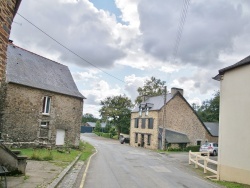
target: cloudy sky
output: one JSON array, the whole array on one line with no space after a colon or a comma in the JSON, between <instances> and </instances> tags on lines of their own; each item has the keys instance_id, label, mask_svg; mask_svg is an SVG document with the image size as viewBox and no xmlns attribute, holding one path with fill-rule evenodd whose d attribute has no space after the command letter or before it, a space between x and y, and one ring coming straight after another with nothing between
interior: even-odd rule
<instances>
[{"instance_id":1,"label":"cloudy sky","mask_svg":"<svg viewBox=\"0 0 250 188\"><path fill-rule=\"evenodd\" d=\"M203 100L210 99L215 91L219 90L219 83L212 79L220 69L235 63L244 58L250 54L250 0L153 0L155 1L141 0L41 0L37 1L31 0L23 0L13 23L10 37L18 46L68 66L71 72L80 92L86 97L83 113L91 113L98 118L99 102L109 96L125 94L133 100L137 95L137 88L143 85L144 80L153 76L166 82L169 91L172 87L184 88L184 97L191 103L201 104ZM74 55L42 32L46 33L79 56ZM183 7L188 7L186 17L182 17L183 13ZM182 35L178 35L182 25L184 19ZM40 28L43 32L37 29L34 25ZM189 6L185 6L187 2L189 2Z\"/></svg>"}]
</instances>

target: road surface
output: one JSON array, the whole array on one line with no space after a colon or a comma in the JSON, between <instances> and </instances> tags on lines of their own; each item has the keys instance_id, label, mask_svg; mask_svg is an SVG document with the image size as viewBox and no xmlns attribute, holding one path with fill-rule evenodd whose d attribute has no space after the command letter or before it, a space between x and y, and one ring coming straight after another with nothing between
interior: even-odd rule
<instances>
[{"instance_id":1,"label":"road surface","mask_svg":"<svg viewBox=\"0 0 250 188\"><path fill-rule=\"evenodd\" d=\"M81 139L90 143L97 149L97 153L92 158L86 175L86 179L84 183L84 188L210 188L219 187L219 186L192 173L191 170L187 170L187 167L183 166L183 160L187 165L188 159L187 155L179 154L181 156L177 157L169 155L165 155L149 150L142 148L136 148L132 147L127 144L120 144L119 141L107 139L90 134L82 134ZM190 165L189 168L193 168Z\"/></svg>"}]
</instances>

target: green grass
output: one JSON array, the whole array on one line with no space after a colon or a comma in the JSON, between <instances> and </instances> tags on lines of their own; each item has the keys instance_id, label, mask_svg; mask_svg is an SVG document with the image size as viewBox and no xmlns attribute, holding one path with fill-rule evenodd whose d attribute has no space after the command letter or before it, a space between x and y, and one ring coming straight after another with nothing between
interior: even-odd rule
<instances>
[{"instance_id":1,"label":"green grass","mask_svg":"<svg viewBox=\"0 0 250 188\"><path fill-rule=\"evenodd\" d=\"M83 143L83 147L84 149L82 151L82 156L81 154L80 160L83 160L84 161L88 159L95 151L94 147L88 143L86 142Z\"/></svg>"},{"instance_id":2,"label":"green grass","mask_svg":"<svg viewBox=\"0 0 250 188\"><path fill-rule=\"evenodd\" d=\"M57 150L39 149L35 149L29 148L27 149L20 149L22 154L22 155L26 155L29 158L27 159L42 161L55 161L70 162L74 160L82 151L78 150L74 150L72 149L70 153L65 153L67 152L62 153L57 151Z\"/></svg>"},{"instance_id":3,"label":"green grass","mask_svg":"<svg viewBox=\"0 0 250 188\"><path fill-rule=\"evenodd\" d=\"M250 185L247 185L233 182L219 181L215 181L216 183L224 186L228 188L250 188Z\"/></svg>"},{"instance_id":4,"label":"green grass","mask_svg":"<svg viewBox=\"0 0 250 188\"><path fill-rule=\"evenodd\" d=\"M45 149L34 149L30 148L26 149L20 149L22 155L26 155L30 160L47 161L49 161L59 166L66 166L71 162L80 154L81 154L80 160L82 160L84 161L88 159L90 155L92 155L93 154L95 150L93 146L86 142L80 142L79 149L70 149L70 152L65 151L60 149L59 151L55 149L51 150Z\"/></svg>"}]
</instances>

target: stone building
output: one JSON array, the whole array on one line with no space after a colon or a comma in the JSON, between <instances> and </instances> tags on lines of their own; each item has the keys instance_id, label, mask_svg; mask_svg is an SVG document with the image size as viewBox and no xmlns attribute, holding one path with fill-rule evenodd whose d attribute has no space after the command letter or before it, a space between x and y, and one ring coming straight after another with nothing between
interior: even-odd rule
<instances>
[{"instance_id":1,"label":"stone building","mask_svg":"<svg viewBox=\"0 0 250 188\"><path fill-rule=\"evenodd\" d=\"M132 111L131 115L130 138L130 145L136 147L143 147L153 149L161 148L161 141L163 126L163 119L165 119L165 123L164 125L166 132L166 140L167 146L176 147L184 147L187 145L199 145L209 141L218 142L218 126L213 126L207 123L206 122L206 126L199 118L196 113L183 96L183 90L176 88L172 88L171 93L167 94L166 99L166 104L164 105L164 96L157 96L148 98L136 108ZM165 118L164 115L164 108L165 106ZM217 133L215 132L217 127Z\"/></svg>"},{"instance_id":2,"label":"stone building","mask_svg":"<svg viewBox=\"0 0 250 188\"><path fill-rule=\"evenodd\" d=\"M3 123L1 129L3 138L6 144L9 143L24 147L35 145L61 145L68 144L77 146L79 143L81 122L84 96L78 91L68 67L33 53L9 43L7 54L6 92L6 99L4 104L3 119Z\"/></svg>"}]
</instances>

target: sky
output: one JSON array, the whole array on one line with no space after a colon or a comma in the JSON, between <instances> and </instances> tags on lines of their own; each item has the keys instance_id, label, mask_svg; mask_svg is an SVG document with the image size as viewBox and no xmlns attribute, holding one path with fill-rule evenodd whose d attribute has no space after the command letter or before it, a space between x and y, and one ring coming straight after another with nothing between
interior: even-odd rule
<instances>
[{"instance_id":1,"label":"sky","mask_svg":"<svg viewBox=\"0 0 250 188\"><path fill-rule=\"evenodd\" d=\"M23 0L13 23L10 38L16 45L62 64L68 66L79 90L87 99L84 100L83 114L90 113L99 118L100 101L110 96L125 95L134 101L138 94L136 89L143 86L145 80L153 76L166 82L168 92L172 87L183 88L184 96L190 104L195 103L199 106L204 100L212 98L214 93L219 90L219 82L211 78L217 75L219 69L229 66L250 55L250 0L156 0L152 1L144 0L44 0L37 1L30 0ZM186 16L182 18L183 8L189 2ZM59 44L55 40L78 55L73 54Z\"/></svg>"}]
</instances>

